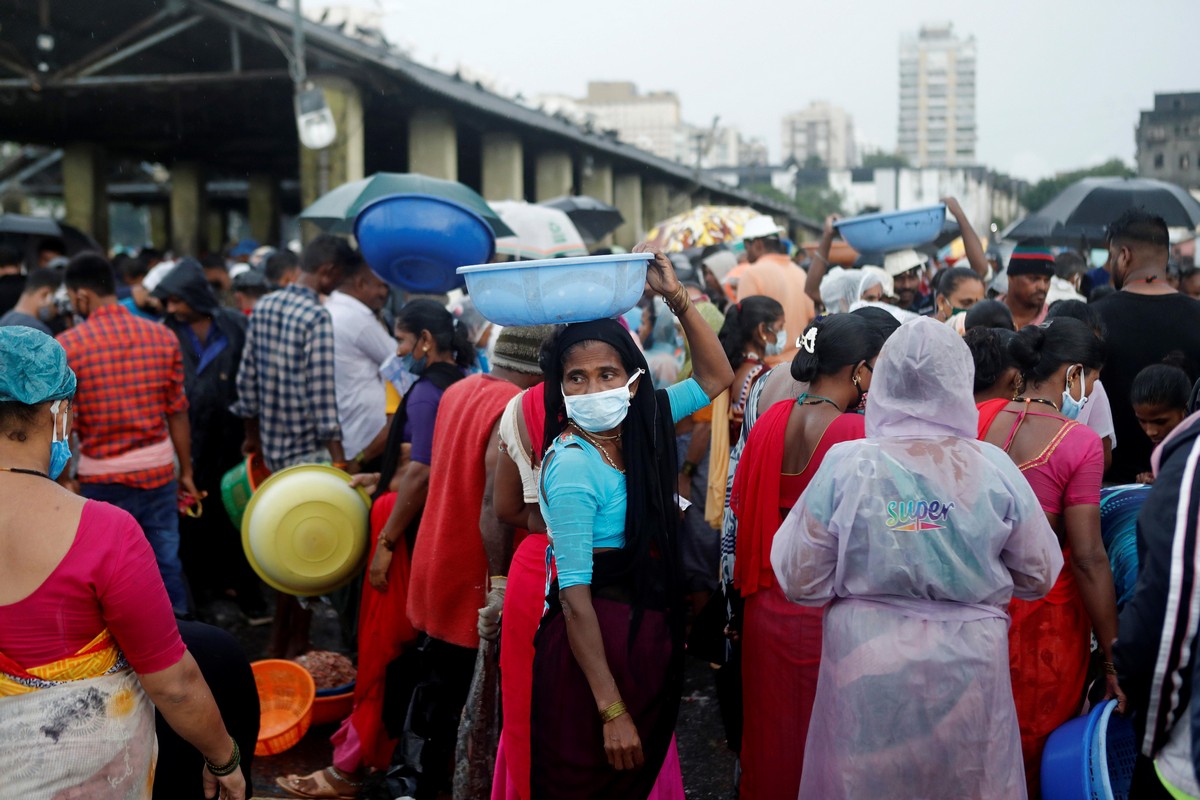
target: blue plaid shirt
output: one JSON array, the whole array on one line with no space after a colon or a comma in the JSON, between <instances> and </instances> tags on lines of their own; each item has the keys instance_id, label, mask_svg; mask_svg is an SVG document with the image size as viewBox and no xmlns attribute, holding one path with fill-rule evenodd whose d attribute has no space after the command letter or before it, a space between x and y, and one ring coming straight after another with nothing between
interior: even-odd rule
<instances>
[{"instance_id":1,"label":"blue plaid shirt","mask_svg":"<svg viewBox=\"0 0 1200 800\"><path fill-rule=\"evenodd\" d=\"M341 439L334 376L334 334L331 319L313 289L292 285L261 298L250 317L244 351L237 378L238 401L230 408L233 413L244 418L259 417L263 454L268 469L276 470L319 449L328 441Z\"/></svg>"}]
</instances>

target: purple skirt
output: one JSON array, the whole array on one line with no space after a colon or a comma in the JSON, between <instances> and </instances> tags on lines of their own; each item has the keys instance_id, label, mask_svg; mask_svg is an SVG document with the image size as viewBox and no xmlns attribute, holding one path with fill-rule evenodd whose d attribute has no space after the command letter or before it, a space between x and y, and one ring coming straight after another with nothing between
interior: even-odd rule
<instances>
[{"instance_id":1,"label":"purple skirt","mask_svg":"<svg viewBox=\"0 0 1200 800\"><path fill-rule=\"evenodd\" d=\"M632 606L622 602L594 597L592 601L602 634L608 666L641 738L646 763L640 769L616 771L609 764L604 750L603 727L590 686L570 649L564 616L553 602L535 637L531 723L531 791L533 800L575 800L613 798L644 800L653 789L673 736L682 690L682 649L675 644L665 612L643 610L635 638L628 640L633 616Z\"/></svg>"}]
</instances>

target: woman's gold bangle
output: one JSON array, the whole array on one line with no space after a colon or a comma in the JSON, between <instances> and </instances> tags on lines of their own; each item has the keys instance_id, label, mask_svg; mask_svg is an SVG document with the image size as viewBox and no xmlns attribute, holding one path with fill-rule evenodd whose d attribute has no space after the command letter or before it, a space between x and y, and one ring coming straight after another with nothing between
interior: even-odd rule
<instances>
[{"instance_id":1,"label":"woman's gold bangle","mask_svg":"<svg viewBox=\"0 0 1200 800\"><path fill-rule=\"evenodd\" d=\"M1117 675L1117 669L1114 663L1110 661L1104 661L1103 666L1104 670L1107 675Z\"/></svg>"},{"instance_id":2,"label":"woman's gold bangle","mask_svg":"<svg viewBox=\"0 0 1200 800\"><path fill-rule=\"evenodd\" d=\"M628 710L625 703L619 700L609 706L601 711L601 718L604 723L610 722L623 715L627 714Z\"/></svg>"},{"instance_id":3,"label":"woman's gold bangle","mask_svg":"<svg viewBox=\"0 0 1200 800\"><path fill-rule=\"evenodd\" d=\"M669 297L664 294L663 298L671 311L677 317L686 312L690 306L691 300L686 288L681 285Z\"/></svg>"}]
</instances>

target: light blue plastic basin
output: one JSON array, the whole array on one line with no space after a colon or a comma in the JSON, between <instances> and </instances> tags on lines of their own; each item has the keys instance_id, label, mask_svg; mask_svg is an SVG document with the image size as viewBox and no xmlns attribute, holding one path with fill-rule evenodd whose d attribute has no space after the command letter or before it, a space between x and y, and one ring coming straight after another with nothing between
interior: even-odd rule
<instances>
[{"instance_id":1,"label":"light blue plastic basin","mask_svg":"<svg viewBox=\"0 0 1200 800\"><path fill-rule=\"evenodd\" d=\"M933 206L908 210L868 214L838 221L835 225L844 240L858 252L875 251L892 251L916 247L934 241L942 230L946 212L944 203Z\"/></svg>"},{"instance_id":2,"label":"light blue plastic basin","mask_svg":"<svg viewBox=\"0 0 1200 800\"><path fill-rule=\"evenodd\" d=\"M468 291L478 311L493 323L506 326L520 326L577 322L616 317L636 305L644 290L647 270L652 254L638 253L564 258L459 267L457 273L465 278Z\"/></svg>"}]
</instances>

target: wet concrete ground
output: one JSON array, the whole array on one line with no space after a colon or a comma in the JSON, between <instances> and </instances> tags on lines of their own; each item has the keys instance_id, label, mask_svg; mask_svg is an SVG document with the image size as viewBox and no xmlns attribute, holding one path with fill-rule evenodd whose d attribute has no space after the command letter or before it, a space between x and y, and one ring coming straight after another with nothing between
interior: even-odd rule
<instances>
[{"instance_id":1,"label":"wet concrete ground","mask_svg":"<svg viewBox=\"0 0 1200 800\"><path fill-rule=\"evenodd\" d=\"M687 800L728 800L733 797L734 758L726 747L710 666L689 658L682 703L677 729L677 738ZM331 750L329 739L336 726L312 727L301 742L284 753L270 757L256 757L254 764L254 796L262 798L287 797L275 784L275 777L292 773L306 774L330 764ZM231 602L218 601L209 608L206 620L229 630L238 638L251 661L264 658L271 625L249 626ZM335 612L330 606L322 603L315 606L312 636L314 648L344 652Z\"/></svg>"}]
</instances>

